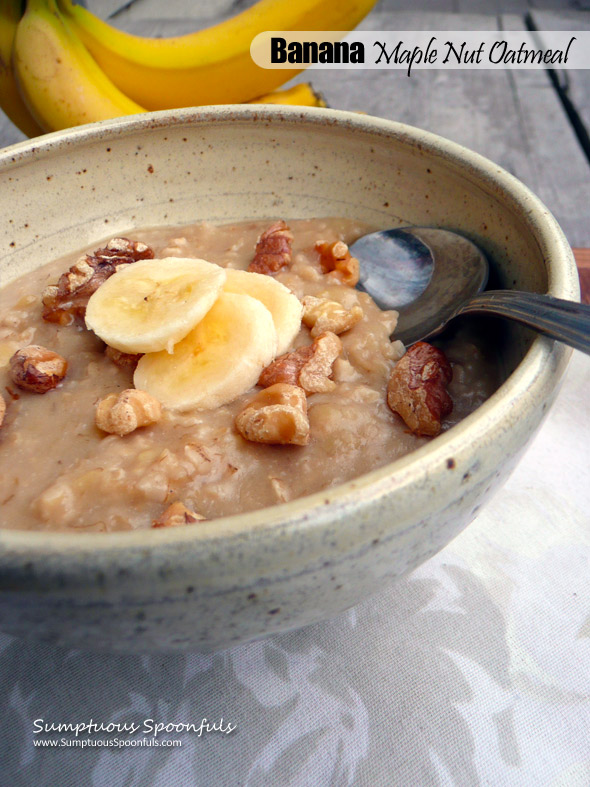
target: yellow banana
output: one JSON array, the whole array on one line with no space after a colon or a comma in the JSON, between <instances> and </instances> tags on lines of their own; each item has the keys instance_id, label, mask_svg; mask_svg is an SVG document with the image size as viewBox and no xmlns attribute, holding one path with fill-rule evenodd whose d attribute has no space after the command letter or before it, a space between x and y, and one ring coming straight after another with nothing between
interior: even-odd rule
<instances>
[{"instance_id":1,"label":"yellow banana","mask_svg":"<svg viewBox=\"0 0 590 787\"><path fill-rule=\"evenodd\" d=\"M327 106L324 96L315 90L310 83L300 83L292 87L284 90L278 90L259 97L248 102L252 104L271 104L292 105L316 107L325 107Z\"/></svg>"},{"instance_id":2,"label":"yellow banana","mask_svg":"<svg viewBox=\"0 0 590 787\"><path fill-rule=\"evenodd\" d=\"M81 124L146 111L114 86L72 31L67 21L59 13L54 0L28 0L26 12L18 25L14 42L13 62L20 91L32 115L44 130L53 131Z\"/></svg>"},{"instance_id":3,"label":"yellow banana","mask_svg":"<svg viewBox=\"0 0 590 787\"><path fill-rule=\"evenodd\" d=\"M154 39L135 36L116 29L81 6L74 6L71 0L60 0L60 5L83 42L101 67L119 89L148 109L153 110L210 104L247 102L259 95L270 92L296 75L301 69L261 69L250 58L250 45L255 35L268 30L351 30L363 19L375 4L377 0L261 0L241 13L210 28L177 37Z\"/></svg>"},{"instance_id":4,"label":"yellow banana","mask_svg":"<svg viewBox=\"0 0 590 787\"><path fill-rule=\"evenodd\" d=\"M36 136L44 132L33 119L27 109L19 92L12 67L12 49L17 25L22 15L22 5L21 0L0 0L0 107L14 124L25 134L30 137Z\"/></svg>"}]
</instances>

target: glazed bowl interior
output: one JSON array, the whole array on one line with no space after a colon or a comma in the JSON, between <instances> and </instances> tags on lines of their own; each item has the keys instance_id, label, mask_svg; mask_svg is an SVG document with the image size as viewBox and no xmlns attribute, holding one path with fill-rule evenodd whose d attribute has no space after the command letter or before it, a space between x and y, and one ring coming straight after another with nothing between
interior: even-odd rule
<instances>
[{"instance_id":1,"label":"glazed bowl interior","mask_svg":"<svg viewBox=\"0 0 590 787\"><path fill-rule=\"evenodd\" d=\"M555 234L555 226L545 228L525 204L543 207L509 175L477 155L432 135L400 124L328 110L303 112L285 108L250 109L234 107L195 111L164 112L69 130L17 145L6 151L0 160L5 215L0 250L2 257L2 285L51 259L136 227L181 224L202 220L223 223L276 216L307 218L335 215L361 220L377 228L409 224L452 227L476 239L490 254L503 286L575 298L576 282L570 267L559 265L555 252L548 258L546 245ZM509 371L520 361L535 335L517 330L512 333Z\"/></svg>"},{"instance_id":2,"label":"glazed bowl interior","mask_svg":"<svg viewBox=\"0 0 590 787\"><path fill-rule=\"evenodd\" d=\"M380 228L409 224L440 226L462 231L482 245L493 260L501 286L576 299L579 293L571 249L547 209L517 180L480 156L434 135L381 119L330 110L230 106L156 113L97 124L50 135L0 151L0 281L2 285L48 261L136 228L210 221L221 224L256 218L350 217ZM350 605L375 588L382 577L400 576L443 546L473 517L492 486L490 476L503 480L539 423L554 394L570 353L565 347L512 325L502 354L506 380L488 402L452 430L407 457L339 487L269 509L208 522L198 527L97 535L4 531L0 537L5 588L21 588L27 561L30 592L88 587L89 562L104 596L117 604L123 570L132 573L141 560L164 583L151 591L128 590L136 603L175 593L193 575L206 595L229 598L229 586L248 589L268 577L271 553L273 578L317 565L317 582L307 582L316 599L302 598L303 584L291 587L299 608L274 616L272 625L253 614L251 624L229 634L228 624L209 625L212 635L186 641L178 647L217 647L319 619ZM386 548L373 559L372 581L355 582L335 600L318 601L317 590L323 586L319 566L339 559L367 543L390 540L403 535L399 566ZM140 633L127 649L172 649L173 630L154 623L145 642ZM464 486L445 470L450 455L467 472ZM507 456L499 436L513 429L516 442ZM454 525L436 530L437 517L450 520L457 505L461 510ZM288 537L290 548L273 549L273 543ZM49 626L41 636L62 642ZM116 636L114 629L103 636L107 647ZM65 642L81 644L79 637L65 635ZM338 523L338 538L328 535L333 524ZM97 618L93 638L104 624ZM119 590L109 583L118 574Z\"/></svg>"}]
</instances>

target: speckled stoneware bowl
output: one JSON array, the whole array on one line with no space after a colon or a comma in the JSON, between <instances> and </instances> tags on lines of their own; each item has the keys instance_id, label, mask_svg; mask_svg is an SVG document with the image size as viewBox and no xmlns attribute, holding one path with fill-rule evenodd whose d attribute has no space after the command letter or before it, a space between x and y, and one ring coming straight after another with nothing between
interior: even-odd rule
<instances>
[{"instance_id":1,"label":"speckled stoneware bowl","mask_svg":"<svg viewBox=\"0 0 590 787\"><path fill-rule=\"evenodd\" d=\"M346 608L428 559L462 530L511 471L553 399L571 351L562 345L513 327L506 357L507 380L485 405L447 433L407 457L339 487L283 505L183 528L112 534L76 534L0 531L0 620L3 631L56 644L120 651L211 650L326 618ZM2 284L46 261L134 227L210 220L220 222L279 215L288 218L334 215L354 217L380 227L409 223L450 226L475 235L495 258L505 285L576 300L579 294L573 258L563 234L545 207L517 180L480 156L432 134L380 119L328 110L231 106L151 114L75 129L17 145L0 152L0 267Z\"/></svg>"}]
</instances>

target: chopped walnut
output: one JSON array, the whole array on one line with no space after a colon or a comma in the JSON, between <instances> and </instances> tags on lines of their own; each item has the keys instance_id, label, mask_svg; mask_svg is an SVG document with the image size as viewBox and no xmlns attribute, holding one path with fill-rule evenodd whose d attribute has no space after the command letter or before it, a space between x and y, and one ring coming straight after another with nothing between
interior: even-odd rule
<instances>
[{"instance_id":1,"label":"chopped walnut","mask_svg":"<svg viewBox=\"0 0 590 787\"><path fill-rule=\"evenodd\" d=\"M291 246L293 238L289 228L285 222L280 220L263 232L257 243L254 257L248 268L249 272L271 275L275 274L284 267L288 266L291 262Z\"/></svg>"},{"instance_id":2,"label":"chopped walnut","mask_svg":"<svg viewBox=\"0 0 590 787\"><path fill-rule=\"evenodd\" d=\"M240 434L248 441L269 444L282 444L305 445L309 442L309 424L305 392L299 386L277 383L256 394L236 416L235 425Z\"/></svg>"},{"instance_id":3,"label":"chopped walnut","mask_svg":"<svg viewBox=\"0 0 590 787\"><path fill-rule=\"evenodd\" d=\"M6 410L6 404L4 399L1 395L0 398L0 426L2 426Z\"/></svg>"},{"instance_id":4,"label":"chopped walnut","mask_svg":"<svg viewBox=\"0 0 590 787\"><path fill-rule=\"evenodd\" d=\"M160 402L145 391L134 389L128 389L118 394L110 394L99 401L96 409L95 420L97 427L105 432L122 436L128 434L141 427L152 424L160 420L162 411Z\"/></svg>"},{"instance_id":5,"label":"chopped walnut","mask_svg":"<svg viewBox=\"0 0 590 787\"><path fill-rule=\"evenodd\" d=\"M299 385L299 375L303 367L312 357L314 352L313 345L307 345L280 356L263 370L258 381L258 385L266 388L277 383L283 383L291 385Z\"/></svg>"},{"instance_id":6,"label":"chopped walnut","mask_svg":"<svg viewBox=\"0 0 590 787\"><path fill-rule=\"evenodd\" d=\"M112 347L108 346L105 349L105 355L118 367L124 369L135 369L140 358L142 357L141 354L131 354L122 352Z\"/></svg>"},{"instance_id":7,"label":"chopped walnut","mask_svg":"<svg viewBox=\"0 0 590 787\"><path fill-rule=\"evenodd\" d=\"M119 266L154 257L153 250L144 243L131 241L125 238L114 238L108 242L105 248L98 249L92 254L88 254L81 258L66 272L59 279L57 285L51 285L46 288L42 297L44 320L64 325L70 324L76 319L83 320L89 298L109 277L115 273Z\"/></svg>"},{"instance_id":8,"label":"chopped walnut","mask_svg":"<svg viewBox=\"0 0 590 787\"><path fill-rule=\"evenodd\" d=\"M302 368L299 375L299 385L308 393L332 391L337 384L331 379L333 363L340 354L342 349L342 343L334 333L326 332L316 338L312 346L314 350L313 356L309 360Z\"/></svg>"},{"instance_id":9,"label":"chopped walnut","mask_svg":"<svg viewBox=\"0 0 590 787\"><path fill-rule=\"evenodd\" d=\"M56 353L44 347L37 345L29 345L15 352L9 362L11 380L20 388L32 392L42 394L57 387L66 375L68 365L66 360Z\"/></svg>"},{"instance_id":10,"label":"chopped walnut","mask_svg":"<svg viewBox=\"0 0 590 787\"><path fill-rule=\"evenodd\" d=\"M163 528L180 526L206 520L206 518L199 514L190 510L179 500L172 504L161 514L159 518L153 521L152 528Z\"/></svg>"},{"instance_id":11,"label":"chopped walnut","mask_svg":"<svg viewBox=\"0 0 590 787\"><path fill-rule=\"evenodd\" d=\"M315 338L326 330L336 334L340 334L350 329L363 318L363 309L357 305L348 310L338 302L323 298L318 298L310 295L303 298L303 323L311 329L311 336Z\"/></svg>"},{"instance_id":12,"label":"chopped walnut","mask_svg":"<svg viewBox=\"0 0 590 787\"><path fill-rule=\"evenodd\" d=\"M281 356L264 369L257 383L265 388L278 383L300 386L308 394L333 390L336 384L330 379L333 363L340 354L342 347L341 341L334 333L326 332L315 338L313 343Z\"/></svg>"},{"instance_id":13,"label":"chopped walnut","mask_svg":"<svg viewBox=\"0 0 590 787\"><path fill-rule=\"evenodd\" d=\"M409 348L395 366L390 378L387 391L387 401L391 410L400 415L411 431L419 435L434 436L440 433L442 420L452 411L452 401L446 389L452 378L452 369L444 353L426 342L418 342Z\"/></svg>"},{"instance_id":14,"label":"chopped walnut","mask_svg":"<svg viewBox=\"0 0 590 787\"><path fill-rule=\"evenodd\" d=\"M348 247L344 242L340 241L332 243L321 241L315 243L315 249L320 253L320 264L324 272L339 280L344 284L353 287L359 282L359 261L350 254Z\"/></svg>"}]
</instances>

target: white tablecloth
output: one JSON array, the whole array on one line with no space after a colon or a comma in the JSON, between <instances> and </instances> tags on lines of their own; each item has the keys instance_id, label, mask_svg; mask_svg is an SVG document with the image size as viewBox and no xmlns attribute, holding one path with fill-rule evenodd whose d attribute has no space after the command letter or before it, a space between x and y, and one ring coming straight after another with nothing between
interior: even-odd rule
<instances>
[{"instance_id":1,"label":"white tablecloth","mask_svg":"<svg viewBox=\"0 0 590 787\"><path fill-rule=\"evenodd\" d=\"M243 785L355 785L404 787L498 785L537 787L588 787L590 783L590 367L590 358L576 352L555 408L506 486L463 534L413 575L332 621L217 654L156 657L113 656L31 646L0 636L0 785L17 786L177 787ZM136 725L141 729L70 733L37 731L46 724L90 724ZM195 730L160 732L155 741L177 741L173 746L151 746L154 724L192 725ZM207 732L202 719L224 730ZM57 740L59 747L38 744Z\"/></svg>"}]
</instances>

